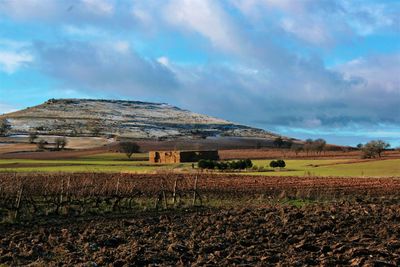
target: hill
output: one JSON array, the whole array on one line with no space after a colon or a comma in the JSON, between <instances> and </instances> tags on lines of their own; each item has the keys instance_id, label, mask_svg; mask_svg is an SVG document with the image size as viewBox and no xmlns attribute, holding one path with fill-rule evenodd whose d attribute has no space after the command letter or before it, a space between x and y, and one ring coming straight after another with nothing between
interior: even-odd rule
<instances>
[{"instance_id":1,"label":"hill","mask_svg":"<svg viewBox=\"0 0 400 267\"><path fill-rule=\"evenodd\" d=\"M11 134L26 134L30 132L36 132L41 135L93 136L103 136L149 140L202 139L209 137L238 137L261 138L271 140L279 136L264 130L237 124L224 120L196 113L166 104L160 103L152 103L135 101L117 100L71 99L51 99L43 104L0 116L7 119L11 125Z\"/></svg>"}]
</instances>

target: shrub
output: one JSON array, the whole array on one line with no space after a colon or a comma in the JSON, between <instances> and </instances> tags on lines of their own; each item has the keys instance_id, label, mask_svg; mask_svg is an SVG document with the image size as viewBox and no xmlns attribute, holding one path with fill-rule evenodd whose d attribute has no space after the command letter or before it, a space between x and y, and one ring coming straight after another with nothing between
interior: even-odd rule
<instances>
[{"instance_id":1,"label":"shrub","mask_svg":"<svg viewBox=\"0 0 400 267\"><path fill-rule=\"evenodd\" d=\"M286 164L284 160L274 160L270 162L269 166L273 168L278 168L276 167L282 168L286 167Z\"/></svg>"},{"instance_id":2,"label":"shrub","mask_svg":"<svg viewBox=\"0 0 400 267\"><path fill-rule=\"evenodd\" d=\"M250 159L246 159L245 161L246 165L246 168L250 168L253 167L253 164L251 160Z\"/></svg>"},{"instance_id":3,"label":"shrub","mask_svg":"<svg viewBox=\"0 0 400 267\"><path fill-rule=\"evenodd\" d=\"M225 162L216 162L215 167L219 170L224 170L228 169L228 164Z\"/></svg>"},{"instance_id":4,"label":"shrub","mask_svg":"<svg viewBox=\"0 0 400 267\"><path fill-rule=\"evenodd\" d=\"M284 160L277 160L277 166L280 168L285 168L286 166L286 164Z\"/></svg>"},{"instance_id":5,"label":"shrub","mask_svg":"<svg viewBox=\"0 0 400 267\"><path fill-rule=\"evenodd\" d=\"M234 161L226 162L220 162L212 160L205 160L203 159L198 162L198 167L202 169L212 169L225 170L229 169L232 170L236 170L240 169L241 170L249 168L250 168L254 165L250 159Z\"/></svg>"},{"instance_id":6,"label":"shrub","mask_svg":"<svg viewBox=\"0 0 400 267\"><path fill-rule=\"evenodd\" d=\"M212 160L208 160L200 159L198 163L198 167L202 169L214 169L216 165L217 162L216 162Z\"/></svg>"}]
</instances>

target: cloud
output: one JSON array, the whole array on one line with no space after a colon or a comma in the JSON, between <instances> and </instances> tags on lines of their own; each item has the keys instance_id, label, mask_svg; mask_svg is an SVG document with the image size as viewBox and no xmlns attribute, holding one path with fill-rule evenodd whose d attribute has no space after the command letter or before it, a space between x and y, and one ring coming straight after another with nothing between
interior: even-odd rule
<instances>
[{"instance_id":1,"label":"cloud","mask_svg":"<svg viewBox=\"0 0 400 267\"><path fill-rule=\"evenodd\" d=\"M236 52L240 50L240 38L238 38L239 33L231 21L229 17L217 1L207 0L171 0L165 11L165 16L168 22L181 28L193 31L209 39L214 46L231 51Z\"/></svg>"},{"instance_id":2,"label":"cloud","mask_svg":"<svg viewBox=\"0 0 400 267\"><path fill-rule=\"evenodd\" d=\"M82 2L88 10L92 12L97 14L102 15L108 16L113 14L114 12L114 6L110 1L102 0L82 0Z\"/></svg>"},{"instance_id":3,"label":"cloud","mask_svg":"<svg viewBox=\"0 0 400 267\"><path fill-rule=\"evenodd\" d=\"M155 60L143 58L130 49L128 44L123 41L114 43L96 44L80 42L70 42L55 44L36 43L35 48L38 58L38 62L36 66L39 70L63 82L68 86L78 88L89 90L93 92L100 90L128 95L133 95L166 94L178 86L173 73L164 66Z\"/></svg>"},{"instance_id":4,"label":"cloud","mask_svg":"<svg viewBox=\"0 0 400 267\"><path fill-rule=\"evenodd\" d=\"M163 65L167 67L170 65L169 62L169 61L168 57L162 56L163 57L159 57L157 60L157 62L158 62Z\"/></svg>"},{"instance_id":5,"label":"cloud","mask_svg":"<svg viewBox=\"0 0 400 267\"><path fill-rule=\"evenodd\" d=\"M77 25L80 27L87 27L86 24L95 25L108 30L114 30L117 28L120 30L127 30L134 25L135 20L130 11L131 3L126 1L102 0L77 0L73 1L63 0L27 0L21 1L7 0L5 1L0 1L0 14L6 18L10 18L14 20L23 22L28 21L35 24L40 23L47 23L47 27L55 27L62 26L66 24L73 25Z\"/></svg>"},{"instance_id":6,"label":"cloud","mask_svg":"<svg viewBox=\"0 0 400 267\"><path fill-rule=\"evenodd\" d=\"M11 52L7 51L7 52L0 51L0 70L10 74L14 73L16 70L22 66L26 65L28 63L32 62L33 59L31 55L26 53L19 53Z\"/></svg>"},{"instance_id":7,"label":"cloud","mask_svg":"<svg viewBox=\"0 0 400 267\"><path fill-rule=\"evenodd\" d=\"M361 79L365 82L359 86L361 86L360 90L366 90L379 92L379 94L384 93L395 93L400 94L400 53L395 54L385 55L377 55L365 58L365 57L355 59L336 67L336 69L344 73L346 79Z\"/></svg>"},{"instance_id":8,"label":"cloud","mask_svg":"<svg viewBox=\"0 0 400 267\"><path fill-rule=\"evenodd\" d=\"M73 1L28 0L24 1L0 1L0 15L21 25L46 25L58 34L47 39L45 34L26 37L29 44L32 38L33 45L8 44L7 49L0 47L0 68L10 74L22 66L27 66L53 80L59 81L65 87L97 96L101 92L116 98L121 97L168 102L192 110L270 129L289 128L328 133L327 129L346 129L352 127L365 130L371 125L400 125L400 119L395 115L399 106L399 52L384 51L380 34L396 35L399 31L399 15L400 5L392 1L351 1L343 0L331 1L309 0L233 0L219 1L205 0L129 1L79 0ZM359 41L368 42L366 35L381 39L378 44L371 44L380 54L370 55L370 51L360 51L355 58L348 60L347 45L355 51ZM324 55L330 53L338 62L349 61L341 65L328 69L324 63Z\"/></svg>"},{"instance_id":9,"label":"cloud","mask_svg":"<svg viewBox=\"0 0 400 267\"><path fill-rule=\"evenodd\" d=\"M269 27L276 27L295 38L311 45L329 47L344 42L352 42L359 37L372 34L384 30L396 33L400 31L400 26L399 12L400 4L393 1L381 1L377 2L369 1L349 1L343 0L331 1L309 0L298 1L284 0L235 0L235 5L248 19L257 25L262 25L267 21Z\"/></svg>"},{"instance_id":10,"label":"cloud","mask_svg":"<svg viewBox=\"0 0 400 267\"><path fill-rule=\"evenodd\" d=\"M4 103L0 102L0 114L3 114L12 112L17 111L17 108L11 105Z\"/></svg>"},{"instance_id":11,"label":"cloud","mask_svg":"<svg viewBox=\"0 0 400 267\"><path fill-rule=\"evenodd\" d=\"M23 42L19 42L7 39L0 39L0 70L8 74L12 74L22 67L26 66L33 61L33 57L30 53L28 48L30 43Z\"/></svg>"}]
</instances>

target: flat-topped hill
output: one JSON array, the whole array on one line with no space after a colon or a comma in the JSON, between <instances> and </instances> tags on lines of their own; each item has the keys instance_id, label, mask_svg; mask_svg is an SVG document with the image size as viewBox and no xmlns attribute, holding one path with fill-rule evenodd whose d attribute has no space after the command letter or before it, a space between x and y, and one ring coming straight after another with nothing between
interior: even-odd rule
<instances>
[{"instance_id":1,"label":"flat-topped hill","mask_svg":"<svg viewBox=\"0 0 400 267\"><path fill-rule=\"evenodd\" d=\"M31 132L36 132L43 135L94 136L104 135L157 140L183 138L200 138L224 136L231 137L249 137L275 139L278 135L259 129L237 124L224 120L205 115L199 114L163 103L152 103L135 101L117 100L71 99L51 99L43 104L0 116L7 119L11 126L11 134L25 134Z\"/></svg>"}]
</instances>

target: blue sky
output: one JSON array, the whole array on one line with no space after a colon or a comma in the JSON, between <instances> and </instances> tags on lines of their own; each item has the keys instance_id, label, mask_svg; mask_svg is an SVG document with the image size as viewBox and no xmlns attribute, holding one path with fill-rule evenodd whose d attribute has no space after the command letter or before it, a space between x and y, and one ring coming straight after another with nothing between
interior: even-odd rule
<instances>
[{"instance_id":1,"label":"blue sky","mask_svg":"<svg viewBox=\"0 0 400 267\"><path fill-rule=\"evenodd\" d=\"M169 103L186 109L277 132L289 136L301 138L324 138L331 143L354 145L373 139L384 139L394 146L400 146L400 0L158 0L139 1L131 0L0 0L0 113L35 105L52 98L116 98Z\"/></svg>"}]
</instances>

